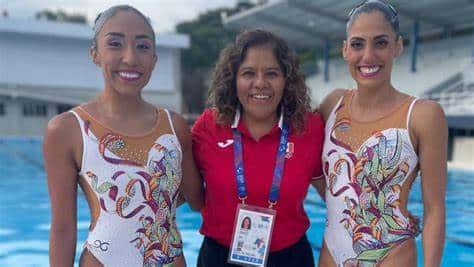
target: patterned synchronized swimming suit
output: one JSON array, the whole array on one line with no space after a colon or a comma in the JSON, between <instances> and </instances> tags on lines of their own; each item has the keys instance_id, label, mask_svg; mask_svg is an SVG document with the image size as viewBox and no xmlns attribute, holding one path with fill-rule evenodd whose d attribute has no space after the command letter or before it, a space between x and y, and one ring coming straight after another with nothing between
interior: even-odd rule
<instances>
[{"instance_id":1,"label":"patterned synchronized swimming suit","mask_svg":"<svg viewBox=\"0 0 474 267\"><path fill-rule=\"evenodd\" d=\"M413 217L404 215L400 208L402 186L406 181L409 189L413 181L414 173L418 164L418 157L411 142L408 127L411 110L416 100L410 97L391 113L383 118L370 122L359 122L351 118L350 109L351 101L355 91L348 91L339 101L328 118L325 130L325 141L323 151L323 167L327 185L326 189L327 221L324 237L327 247L337 266L374 266L382 261L391 249L418 234L419 228Z\"/></svg>"},{"instance_id":2,"label":"patterned synchronized swimming suit","mask_svg":"<svg viewBox=\"0 0 474 267\"><path fill-rule=\"evenodd\" d=\"M97 121L82 108L78 107L71 111L77 119L81 129L83 141L83 153L81 169L79 173L79 182L87 198L92 214L92 219L87 240L83 246L104 266L165 266L182 254L182 244L175 220L175 212L181 178L181 148L173 127L169 112L165 110L157 110L157 121L153 130L143 136L126 136L118 134Z\"/></svg>"}]
</instances>

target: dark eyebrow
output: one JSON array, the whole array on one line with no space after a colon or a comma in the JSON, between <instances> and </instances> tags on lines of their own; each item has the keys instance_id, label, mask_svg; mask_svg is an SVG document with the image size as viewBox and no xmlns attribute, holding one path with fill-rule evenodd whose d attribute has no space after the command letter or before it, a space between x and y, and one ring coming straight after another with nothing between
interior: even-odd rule
<instances>
[{"instance_id":1,"label":"dark eyebrow","mask_svg":"<svg viewBox=\"0 0 474 267\"><path fill-rule=\"evenodd\" d=\"M148 39L152 41L153 41L151 36L144 34L142 35L138 35L134 38L137 39Z\"/></svg>"},{"instance_id":2,"label":"dark eyebrow","mask_svg":"<svg viewBox=\"0 0 474 267\"><path fill-rule=\"evenodd\" d=\"M280 67L271 67L266 70L271 70L282 71Z\"/></svg>"},{"instance_id":3,"label":"dark eyebrow","mask_svg":"<svg viewBox=\"0 0 474 267\"><path fill-rule=\"evenodd\" d=\"M377 40L386 38L390 38L389 35L383 34L381 35L376 36L372 39ZM356 41L365 41L365 39L361 37L353 37L349 40L351 41L355 40Z\"/></svg>"},{"instance_id":4,"label":"dark eyebrow","mask_svg":"<svg viewBox=\"0 0 474 267\"><path fill-rule=\"evenodd\" d=\"M388 35L384 34L382 35L377 36L373 39L375 40L385 38L390 38Z\"/></svg>"},{"instance_id":5,"label":"dark eyebrow","mask_svg":"<svg viewBox=\"0 0 474 267\"><path fill-rule=\"evenodd\" d=\"M115 36L124 38L125 36L125 34L117 32L109 32L104 35L106 36ZM149 35L143 34L135 36L135 39L147 39L152 40L152 39Z\"/></svg>"},{"instance_id":6,"label":"dark eyebrow","mask_svg":"<svg viewBox=\"0 0 474 267\"><path fill-rule=\"evenodd\" d=\"M238 70L241 71L248 70L252 70L253 72L254 68L249 66L245 66L243 67L242 67ZM273 70L278 71L282 71L280 67L270 67L265 70L267 71Z\"/></svg>"},{"instance_id":7,"label":"dark eyebrow","mask_svg":"<svg viewBox=\"0 0 474 267\"><path fill-rule=\"evenodd\" d=\"M254 70L254 68L249 66L246 66L239 68L238 72L239 71L250 70Z\"/></svg>"},{"instance_id":8,"label":"dark eyebrow","mask_svg":"<svg viewBox=\"0 0 474 267\"><path fill-rule=\"evenodd\" d=\"M124 37L126 36L122 33L114 32L109 32L104 35L106 36L110 36L108 35L120 37Z\"/></svg>"},{"instance_id":9,"label":"dark eyebrow","mask_svg":"<svg viewBox=\"0 0 474 267\"><path fill-rule=\"evenodd\" d=\"M360 37L353 37L349 40L352 41L365 41L365 39Z\"/></svg>"}]
</instances>

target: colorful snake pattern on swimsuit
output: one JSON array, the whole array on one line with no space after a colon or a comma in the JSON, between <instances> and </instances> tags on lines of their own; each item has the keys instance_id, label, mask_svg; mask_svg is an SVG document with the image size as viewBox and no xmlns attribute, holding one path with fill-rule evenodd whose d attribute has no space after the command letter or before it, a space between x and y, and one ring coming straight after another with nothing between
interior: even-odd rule
<instances>
[{"instance_id":1,"label":"colorful snake pattern on swimsuit","mask_svg":"<svg viewBox=\"0 0 474 267\"><path fill-rule=\"evenodd\" d=\"M102 210L115 213L120 217L126 219L138 219L143 227L136 230L136 238L131 241L144 257L144 266L155 266L160 263L170 263L173 259L173 255L179 255L182 247L180 236L174 224L174 219L171 215L172 204L176 199L178 192L180 173L175 172L178 161L178 151L174 150L169 151L163 146L157 143L150 149L147 171L139 171L132 174L122 171L115 172L109 181L98 184L98 177L91 172L86 172L87 177L91 180L91 184L94 190L101 195L100 204ZM119 179L126 179L125 194L118 196L118 187L115 182ZM150 209L155 216L136 215L142 210L146 208ZM142 204L131 205L135 197L143 198ZM124 160L117 159L117 165L130 163ZM106 207L106 197L110 200L111 207Z\"/></svg>"},{"instance_id":2,"label":"colorful snake pattern on swimsuit","mask_svg":"<svg viewBox=\"0 0 474 267\"><path fill-rule=\"evenodd\" d=\"M399 208L401 187L404 182L417 164L417 157L410 142L407 129L389 128L374 132L356 151L352 151L349 145L337 138L335 132L340 127L351 127L351 121L346 118L337 119L334 112L326 127L326 139L323 159L327 185L328 226L325 233L326 243L338 266L374 266L386 256L390 249L408 239L416 236L420 230L414 217L404 215ZM339 241L347 244L339 245ZM335 232L343 229L345 232Z\"/></svg>"},{"instance_id":3,"label":"colorful snake pattern on swimsuit","mask_svg":"<svg viewBox=\"0 0 474 267\"><path fill-rule=\"evenodd\" d=\"M136 257L140 262L135 261L138 266L166 266L172 263L174 259L182 254L182 246L181 237L176 224L175 211L179 195L179 188L182 176L181 169L181 155L180 146L176 136L172 134L164 134L159 136L148 150L146 163L118 157L116 152L127 147L127 138L114 133L108 133L100 138L96 138L89 129L90 121L84 121L83 128L89 146L98 152L96 157L96 164L90 164L91 168L83 168L83 176L95 194L100 210L100 214L98 220L101 224L100 230L97 230L98 226L90 230L89 237L85 245L104 264L113 265L114 252L109 251L113 245L125 254L130 253L129 249L134 249L142 256ZM100 233L96 235L95 231L104 231L108 227L114 234ZM112 254L106 257L107 252ZM100 158L102 163L97 162Z\"/></svg>"}]
</instances>

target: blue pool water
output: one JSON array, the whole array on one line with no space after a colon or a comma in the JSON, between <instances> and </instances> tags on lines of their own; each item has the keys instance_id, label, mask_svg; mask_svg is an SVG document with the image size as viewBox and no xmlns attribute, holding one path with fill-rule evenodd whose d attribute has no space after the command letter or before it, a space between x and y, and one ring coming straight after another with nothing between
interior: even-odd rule
<instances>
[{"instance_id":1,"label":"blue pool water","mask_svg":"<svg viewBox=\"0 0 474 267\"><path fill-rule=\"evenodd\" d=\"M0 266L17 267L34 267L48 266L48 236L50 221L49 201L41 153L41 141L32 139L0 139ZM447 200L447 235L442 266L474 266L474 197L474 172L450 169L448 177ZM178 209L178 224L182 232L184 243L184 252L189 266L195 266L197 254L202 238L197 231L200 224L200 215L190 210L186 204ZM314 190L310 190L306 204L306 209L312 222L308 235L314 249L315 258L317 259L322 238L322 234L325 218L325 210L324 205L317 195ZM89 210L84 198L80 195L78 203L78 235L77 254L80 253L82 243L86 237L89 224ZM411 193L409 209L418 216L422 214L422 206L419 182L415 182ZM418 237L417 242L420 250L422 240ZM419 263L421 267L421 250L419 251Z\"/></svg>"}]
</instances>

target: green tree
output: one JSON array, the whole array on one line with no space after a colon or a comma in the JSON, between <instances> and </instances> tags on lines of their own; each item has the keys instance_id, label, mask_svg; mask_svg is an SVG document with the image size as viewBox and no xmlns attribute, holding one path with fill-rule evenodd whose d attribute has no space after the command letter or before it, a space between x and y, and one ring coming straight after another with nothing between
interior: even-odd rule
<instances>
[{"instance_id":1,"label":"green tree","mask_svg":"<svg viewBox=\"0 0 474 267\"><path fill-rule=\"evenodd\" d=\"M236 32L225 28L222 23L221 14L231 15L242 10L254 6L249 1L239 1L235 8L221 8L209 11L199 15L197 19L190 21L178 24L176 28L178 32L190 35L191 44L190 48L182 52L181 63L183 72L182 77L183 98L188 109L187 112L194 113L199 113L203 110L207 93L210 72L217 60L220 52L223 48L235 38Z\"/></svg>"}]
</instances>

